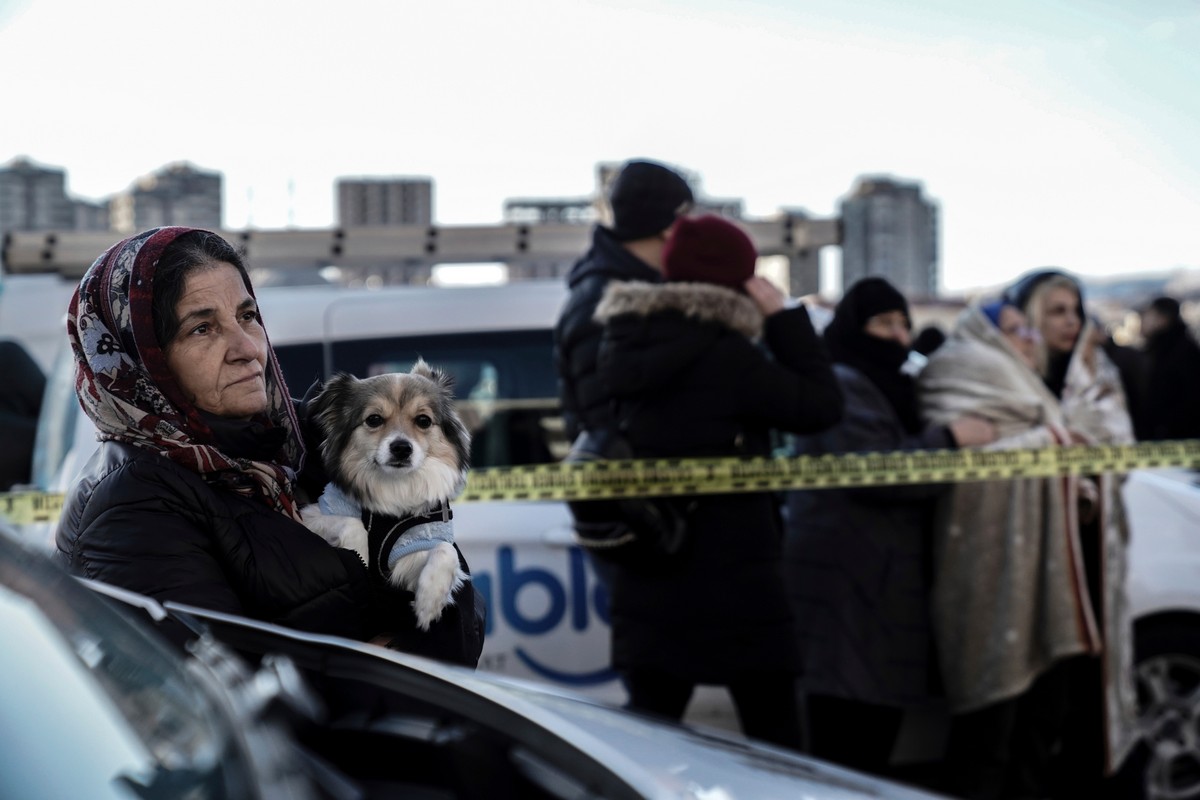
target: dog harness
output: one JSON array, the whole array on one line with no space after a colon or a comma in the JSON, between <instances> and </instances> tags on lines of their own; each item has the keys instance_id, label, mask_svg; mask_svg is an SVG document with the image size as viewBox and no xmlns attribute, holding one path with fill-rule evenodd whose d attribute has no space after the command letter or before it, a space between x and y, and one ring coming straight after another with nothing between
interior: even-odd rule
<instances>
[{"instance_id":1,"label":"dog harness","mask_svg":"<svg viewBox=\"0 0 1200 800\"><path fill-rule=\"evenodd\" d=\"M432 549L442 542L453 544L453 514L448 502L444 501L427 513L401 517L397 517L362 509L358 503L330 482L325 488L317 504L325 515L358 516L367 530L369 547L375 555L375 561L384 577L389 577L395 563L408 554Z\"/></svg>"}]
</instances>

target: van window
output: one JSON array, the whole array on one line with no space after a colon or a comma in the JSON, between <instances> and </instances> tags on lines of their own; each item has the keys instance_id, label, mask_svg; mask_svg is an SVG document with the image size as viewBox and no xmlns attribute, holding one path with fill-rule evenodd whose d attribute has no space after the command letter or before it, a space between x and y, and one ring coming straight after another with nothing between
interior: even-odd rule
<instances>
[{"instance_id":1,"label":"van window","mask_svg":"<svg viewBox=\"0 0 1200 800\"><path fill-rule=\"evenodd\" d=\"M55 359L48 377L36 430L31 481L38 488L44 490L51 489L74 441L77 418L81 412L75 389L75 361L71 348L63 346Z\"/></svg>"},{"instance_id":2,"label":"van window","mask_svg":"<svg viewBox=\"0 0 1200 800\"><path fill-rule=\"evenodd\" d=\"M559 461L566 450L557 393L557 378L553 365L550 330L501 331L379 338L332 342L332 372L344 371L360 377L409 370L418 358L453 375L460 411L472 434L472 465L476 467L508 466ZM323 372L324 346L321 342L274 347L292 395L300 397Z\"/></svg>"}]
</instances>

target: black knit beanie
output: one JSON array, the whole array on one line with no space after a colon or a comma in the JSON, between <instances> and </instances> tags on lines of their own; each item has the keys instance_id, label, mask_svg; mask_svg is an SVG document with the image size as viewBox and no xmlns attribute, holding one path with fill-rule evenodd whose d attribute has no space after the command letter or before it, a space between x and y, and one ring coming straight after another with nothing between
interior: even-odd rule
<instances>
[{"instance_id":1,"label":"black knit beanie","mask_svg":"<svg viewBox=\"0 0 1200 800\"><path fill-rule=\"evenodd\" d=\"M628 162L615 179L610 192L610 204L613 214L612 235L620 241L630 241L650 237L668 228L693 199L693 194L685 179L674 171L656 162L639 160Z\"/></svg>"}]
</instances>

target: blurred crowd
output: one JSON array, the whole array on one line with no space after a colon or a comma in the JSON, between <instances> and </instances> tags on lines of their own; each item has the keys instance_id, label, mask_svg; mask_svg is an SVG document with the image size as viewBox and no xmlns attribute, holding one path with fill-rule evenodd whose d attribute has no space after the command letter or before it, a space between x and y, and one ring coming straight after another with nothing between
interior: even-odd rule
<instances>
[{"instance_id":1,"label":"blurred crowd","mask_svg":"<svg viewBox=\"0 0 1200 800\"><path fill-rule=\"evenodd\" d=\"M1135 730L1130 621L1125 596L1127 528L1112 474L961 483L792 491L782 498L730 494L677 499L676 513L687 520L688 546L665 561L616 560L611 551L594 550L594 564L611 589L613 661L629 689L631 708L679 719L697 684L727 685L745 733L871 773L894 776L892 758L906 714L932 708L950 712L950 730L943 758L922 780L942 792L965 798L1099 797L1116 792L1112 778L1131 751ZM612 223L595 227L592 246L567 279L572 294L556 330L556 358L568 431L617 430L641 457L693 457L768 454L825 454L959 448L1017 449L1195 438L1200 434L1200 351L1173 298L1160 296L1140 309L1142 347L1119 346L1088 310L1080 280L1062 269L1038 269L966 307L948 331L929 328L914 336L909 300L883 277L867 277L848 287L820 333L802 305L771 290L754 273L750 241L731 221L693 214L691 192L680 172L658 162L632 161L618 174L611 193Z\"/></svg>"}]
</instances>

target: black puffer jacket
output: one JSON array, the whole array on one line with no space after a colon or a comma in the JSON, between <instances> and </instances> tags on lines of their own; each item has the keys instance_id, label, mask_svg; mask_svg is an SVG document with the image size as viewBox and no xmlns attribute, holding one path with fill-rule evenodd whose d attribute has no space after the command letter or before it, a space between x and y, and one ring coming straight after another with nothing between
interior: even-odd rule
<instances>
[{"instance_id":1,"label":"black puffer jacket","mask_svg":"<svg viewBox=\"0 0 1200 800\"><path fill-rule=\"evenodd\" d=\"M15 485L29 483L37 425L46 381L41 369L21 344L14 341L0 341L0 372L4 377L4 385L0 389L0 439L4 444L0 454L0 491L5 491Z\"/></svg>"},{"instance_id":2,"label":"black puffer jacket","mask_svg":"<svg viewBox=\"0 0 1200 800\"><path fill-rule=\"evenodd\" d=\"M393 635L389 647L474 667L483 645L482 620L477 614L473 586L468 582L427 634L416 629L411 607L412 594L370 580L367 570L353 551L333 547L303 526L253 499L210 486L194 473L145 448L109 441L102 443L69 494L57 533L58 549L70 572L159 599L189 604L313 632L366 640L387 632Z\"/></svg>"},{"instance_id":3,"label":"black puffer jacket","mask_svg":"<svg viewBox=\"0 0 1200 800\"><path fill-rule=\"evenodd\" d=\"M605 326L597 373L611 392L629 439L639 456L768 455L770 428L809 433L827 428L840 418L843 401L826 352L803 308L785 310L764 320L750 298L719 286L685 283L613 283L596 313ZM796 669L797 664L793 623L783 585L780 517L776 497L765 492L680 498L688 513L689 546L669 567L650 571L619 568L611 586L612 658L617 669L655 669L700 682L726 683L747 673ZM773 358L751 341L760 330Z\"/></svg>"},{"instance_id":4,"label":"black puffer jacket","mask_svg":"<svg viewBox=\"0 0 1200 800\"><path fill-rule=\"evenodd\" d=\"M570 294L556 324L554 335L554 358L559 377L560 397L568 436L573 440L581 429L602 429L612 421L604 391L596 375L596 364L602 329L592 318L606 286L613 280L655 282L661 281L661 274L628 251L603 226L595 226L592 247L573 267L567 278Z\"/></svg>"},{"instance_id":5,"label":"black puffer jacket","mask_svg":"<svg viewBox=\"0 0 1200 800\"><path fill-rule=\"evenodd\" d=\"M789 597L797 617L805 687L810 692L896 707L923 705L937 690L929 606L932 516L937 498L947 490L944 484L918 484L887 487L833 488L791 492L787 504L789 515L785 547ZM931 426L909 434L887 397L861 372L842 363L834 366L845 398L845 415L840 424L822 434L798 439L794 446L798 455L812 455L954 448L954 440L946 426Z\"/></svg>"},{"instance_id":6,"label":"black puffer jacket","mask_svg":"<svg viewBox=\"0 0 1200 800\"><path fill-rule=\"evenodd\" d=\"M1183 321L1177 319L1168 327L1152 335L1146 343L1146 351L1149 355L1149 372L1145 438L1153 440L1184 439L1200 437L1200 348Z\"/></svg>"}]
</instances>

